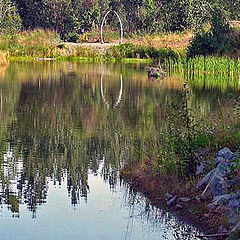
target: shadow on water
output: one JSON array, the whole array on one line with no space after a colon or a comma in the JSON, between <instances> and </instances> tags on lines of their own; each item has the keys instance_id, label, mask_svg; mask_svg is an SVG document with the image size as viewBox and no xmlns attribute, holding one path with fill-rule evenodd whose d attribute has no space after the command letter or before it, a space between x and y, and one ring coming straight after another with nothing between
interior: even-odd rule
<instances>
[{"instance_id":1,"label":"shadow on water","mask_svg":"<svg viewBox=\"0 0 240 240\"><path fill-rule=\"evenodd\" d=\"M182 94L182 80L172 76L165 82L161 81L154 83L148 81L142 65L94 64L54 63L12 63L5 71L4 77L0 77L1 98L0 115L0 138L1 164L0 201L3 206L8 206L14 217L21 217L22 205L32 212L33 219L37 217L37 211L41 212L40 206L49 205L48 195L51 189L57 186L66 186L68 195L73 206L77 206L82 200L87 203L95 186L89 183L89 175L99 179L103 179L103 184L108 184L111 193L116 192L123 192L121 204L129 210L126 231L123 239L134 239L131 232L136 230L134 226L135 216L145 222L152 221L150 231L160 231L166 239L193 239L195 229L178 221L170 214L151 206L143 196L134 192L128 192L128 188L119 185L119 171L126 163L133 164L148 155L153 147L158 148L160 144L151 137L167 125L167 104L181 102ZM225 91L203 90L193 86L190 105L198 110L199 117L207 117L211 113L220 110L218 103L227 98L229 93Z\"/></svg>"}]
</instances>

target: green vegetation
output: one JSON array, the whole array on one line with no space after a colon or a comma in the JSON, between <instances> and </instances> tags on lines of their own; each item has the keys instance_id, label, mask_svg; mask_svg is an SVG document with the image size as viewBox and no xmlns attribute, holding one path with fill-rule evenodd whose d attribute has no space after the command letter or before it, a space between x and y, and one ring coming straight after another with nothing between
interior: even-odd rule
<instances>
[{"instance_id":1,"label":"green vegetation","mask_svg":"<svg viewBox=\"0 0 240 240\"><path fill-rule=\"evenodd\" d=\"M10 0L0 0L0 34L8 33L13 34L16 32L20 31L22 27L22 21L15 4Z\"/></svg>"},{"instance_id":2,"label":"green vegetation","mask_svg":"<svg viewBox=\"0 0 240 240\"><path fill-rule=\"evenodd\" d=\"M229 22L223 9L219 7L214 7L212 10L210 22L211 27L208 30L202 29L198 32L192 40L188 49L187 53L187 57L194 57L200 55L220 55L237 56L239 48L240 37L240 33L238 29L231 28Z\"/></svg>"}]
</instances>

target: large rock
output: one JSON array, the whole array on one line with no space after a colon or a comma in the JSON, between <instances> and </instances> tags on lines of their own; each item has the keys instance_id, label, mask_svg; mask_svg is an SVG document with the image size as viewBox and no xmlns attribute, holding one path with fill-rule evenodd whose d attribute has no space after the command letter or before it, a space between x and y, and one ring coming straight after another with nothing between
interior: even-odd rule
<instances>
[{"instance_id":1,"label":"large rock","mask_svg":"<svg viewBox=\"0 0 240 240\"><path fill-rule=\"evenodd\" d=\"M173 198L173 195L169 193L167 193L166 192L165 197L168 201L172 198Z\"/></svg>"},{"instance_id":2,"label":"large rock","mask_svg":"<svg viewBox=\"0 0 240 240\"><path fill-rule=\"evenodd\" d=\"M221 195L223 195L227 192L226 191L224 187L224 179L216 175L211 179L211 181L209 185L210 193L213 197Z\"/></svg>"},{"instance_id":3,"label":"large rock","mask_svg":"<svg viewBox=\"0 0 240 240\"><path fill-rule=\"evenodd\" d=\"M201 188L200 189L205 187L209 182L212 177L215 173L215 169L214 169L211 171L201 179L197 185L197 188Z\"/></svg>"},{"instance_id":4,"label":"large rock","mask_svg":"<svg viewBox=\"0 0 240 240\"><path fill-rule=\"evenodd\" d=\"M231 172L230 167L231 166L230 163L226 163L222 162L221 163L220 162L216 168L215 173L217 176L223 177L227 177Z\"/></svg>"},{"instance_id":5,"label":"large rock","mask_svg":"<svg viewBox=\"0 0 240 240\"><path fill-rule=\"evenodd\" d=\"M229 148L226 147L224 148L219 151L218 152L215 156L214 160L216 164L219 164L221 162L228 162L235 158L235 156L231 151Z\"/></svg>"},{"instance_id":6,"label":"large rock","mask_svg":"<svg viewBox=\"0 0 240 240\"><path fill-rule=\"evenodd\" d=\"M216 168L217 169L214 169L201 179L197 185L197 188L202 188L202 190L205 186L205 190L204 190L202 195L205 197L211 196L215 197L216 196L222 195L226 193L228 187L229 187L226 182L225 183L227 177L229 176L231 172L230 168L231 164L230 162L220 162Z\"/></svg>"},{"instance_id":7,"label":"large rock","mask_svg":"<svg viewBox=\"0 0 240 240\"><path fill-rule=\"evenodd\" d=\"M232 195L230 194L223 194L225 195L220 195L213 198L213 202L214 204L223 205L228 205L232 197Z\"/></svg>"},{"instance_id":8,"label":"large rock","mask_svg":"<svg viewBox=\"0 0 240 240\"><path fill-rule=\"evenodd\" d=\"M232 210L236 210L238 211L240 207L240 191L237 192L237 193L232 196L228 206L230 206L228 207Z\"/></svg>"}]
</instances>

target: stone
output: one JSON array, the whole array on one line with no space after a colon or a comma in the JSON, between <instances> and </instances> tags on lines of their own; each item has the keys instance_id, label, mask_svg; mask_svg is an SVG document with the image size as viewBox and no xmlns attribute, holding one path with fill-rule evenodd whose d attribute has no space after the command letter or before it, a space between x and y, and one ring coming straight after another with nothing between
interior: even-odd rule
<instances>
[{"instance_id":1,"label":"stone","mask_svg":"<svg viewBox=\"0 0 240 240\"><path fill-rule=\"evenodd\" d=\"M223 162L225 161L228 162L233 159L235 158L235 156L231 151L229 148L226 147L224 148L219 151L218 152L215 156L214 160L216 164L220 164L218 163Z\"/></svg>"},{"instance_id":2,"label":"stone","mask_svg":"<svg viewBox=\"0 0 240 240\"><path fill-rule=\"evenodd\" d=\"M212 203L211 203L207 205L208 210L211 211L215 210L218 206L218 204Z\"/></svg>"},{"instance_id":3,"label":"stone","mask_svg":"<svg viewBox=\"0 0 240 240\"><path fill-rule=\"evenodd\" d=\"M239 219L236 213L232 211L232 212L229 213L228 218L228 223L229 225L235 227L233 226L237 226L236 225L239 221Z\"/></svg>"},{"instance_id":4,"label":"stone","mask_svg":"<svg viewBox=\"0 0 240 240\"><path fill-rule=\"evenodd\" d=\"M173 197L167 202L167 206L172 206L176 204L177 202L177 197L175 196Z\"/></svg>"},{"instance_id":5,"label":"stone","mask_svg":"<svg viewBox=\"0 0 240 240\"><path fill-rule=\"evenodd\" d=\"M176 207L177 210L179 210L183 208L183 206L179 204L177 204Z\"/></svg>"},{"instance_id":6,"label":"stone","mask_svg":"<svg viewBox=\"0 0 240 240\"><path fill-rule=\"evenodd\" d=\"M214 169L211 171L201 179L197 185L197 188L201 188L200 189L205 187L209 182L215 172L215 169Z\"/></svg>"},{"instance_id":7,"label":"stone","mask_svg":"<svg viewBox=\"0 0 240 240\"><path fill-rule=\"evenodd\" d=\"M166 199L169 200L174 197L173 196L173 195L169 193L166 193L165 196Z\"/></svg>"},{"instance_id":8,"label":"stone","mask_svg":"<svg viewBox=\"0 0 240 240\"><path fill-rule=\"evenodd\" d=\"M235 240L240 238L240 223L238 223L231 231L228 239L231 240Z\"/></svg>"},{"instance_id":9,"label":"stone","mask_svg":"<svg viewBox=\"0 0 240 240\"><path fill-rule=\"evenodd\" d=\"M183 197L179 198L179 202L180 201L184 203L188 203L187 202L191 201L191 199L187 197Z\"/></svg>"},{"instance_id":10,"label":"stone","mask_svg":"<svg viewBox=\"0 0 240 240\"><path fill-rule=\"evenodd\" d=\"M224 179L220 178L222 177L214 176L211 181L209 187L210 193L213 197L221 195L224 195L226 193L224 187Z\"/></svg>"},{"instance_id":11,"label":"stone","mask_svg":"<svg viewBox=\"0 0 240 240\"><path fill-rule=\"evenodd\" d=\"M220 195L213 198L213 202L214 204L223 205L228 205L232 197L232 195L230 194L223 194L225 195Z\"/></svg>"},{"instance_id":12,"label":"stone","mask_svg":"<svg viewBox=\"0 0 240 240\"><path fill-rule=\"evenodd\" d=\"M225 182L226 188L230 188L234 186L237 182L235 179L231 179L229 180L225 180Z\"/></svg>"},{"instance_id":13,"label":"stone","mask_svg":"<svg viewBox=\"0 0 240 240\"><path fill-rule=\"evenodd\" d=\"M218 233L221 234L228 233L228 230L224 227L226 226L220 225L218 229Z\"/></svg>"},{"instance_id":14,"label":"stone","mask_svg":"<svg viewBox=\"0 0 240 240\"><path fill-rule=\"evenodd\" d=\"M197 195L195 198L195 200L200 201L203 199L202 196L203 195Z\"/></svg>"},{"instance_id":15,"label":"stone","mask_svg":"<svg viewBox=\"0 0 240 240\"><path fill-rule=\"evenodd\" d=\"M197 165L196 174L197 176L203 174L205 167L204 163L202 162L201 162Z\"/></svg>"},{"instance_id":16,"label":"stone","mask_svg":"<svg viewBox=\"0 0 240 240\"><path fill-rule=\"evenodd\" d=\"M240 192L238 192L232 196L228 206L230 206L228 207L232 210L239 210L240 206Z\"/></svg>"},{"instance_id":17,"label":"stone","mask_svg":"<svg viewBox=\"0 0 240 240\"><path fill-rule=\"evenodd\" d=\"M221 162L221 164L220 162L215 170L215 174L222 177L227 177L231 172L230 168L230 164L228 163Z\"/></svg>"},{"instance_id":18,"label":"stone","mask_svg":"<svg viewBox=\"0 0 240 240\"><path fill-rule=\"evenodd\" d=\"M203 198L213 197L221 195L224 195L226 192L226 187L225 189L224 179L222 177L218 176L215 175L217 174L214 174L206 187L203 192L202 195Z\"/></svg>"}]
</instances>

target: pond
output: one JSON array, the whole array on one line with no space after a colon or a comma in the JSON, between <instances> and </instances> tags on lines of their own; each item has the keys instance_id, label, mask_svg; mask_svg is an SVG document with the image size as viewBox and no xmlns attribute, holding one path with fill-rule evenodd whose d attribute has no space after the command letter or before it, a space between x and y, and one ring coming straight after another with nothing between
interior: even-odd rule
<instances>
[{"instance_id":1,"label":"pond","mask_svg":"<svg viewBox=\"0 0 240 240\"><path fill-rule=\"evenodd\" d=\"M0 69L0 181L0 232L1 240L34 240L105 239L123 240L187 239L197 239L198 230L180 221L170 213L152 206L148 199L128 187L119 177L119 171L127 163L133 163L159 148L157 143L154 149L155 139L154 134L166 124L167 102L182 102L184 77L175 74L169 75L166 79L157 81L148 80L144 64L122 64L51 62L30 62L28 63L12 63ZM197 110L199 118L209 119L219 113L224 102L237 92L237 87L227 86L202 85L190 83L191 95L188 105ZM145 143L152 138L150 146Z\"/></svg>"}]
</instances>

